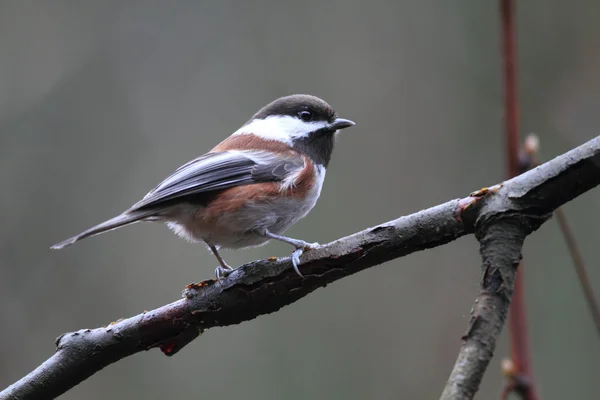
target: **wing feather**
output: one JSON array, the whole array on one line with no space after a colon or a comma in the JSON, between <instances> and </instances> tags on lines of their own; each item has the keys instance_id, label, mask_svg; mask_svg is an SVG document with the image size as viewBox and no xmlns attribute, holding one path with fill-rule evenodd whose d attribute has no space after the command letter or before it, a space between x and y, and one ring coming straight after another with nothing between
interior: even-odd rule
<instances>
[{"instance_id":1,"label":"wing feather","mask_svg":"<svg viewBox=\"0 0 600 400\"><path fill-rule=\"evenodd\" d=\"M183 165L151 191L140 201L131 207L129 211L152 208L174 199L192 195L226 189L231 187L269 181L282 181L291 174L304 167L304 160L299 154L292 152L285 154L262 151L246 151L231 150L220 152L208 153Z\"/></svg>"}]
</instances>

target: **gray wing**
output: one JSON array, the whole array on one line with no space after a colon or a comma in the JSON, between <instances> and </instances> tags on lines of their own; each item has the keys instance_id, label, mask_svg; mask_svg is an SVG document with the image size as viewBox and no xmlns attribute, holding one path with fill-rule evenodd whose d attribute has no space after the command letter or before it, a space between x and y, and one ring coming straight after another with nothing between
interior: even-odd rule
<instances>
[{"instance_id":1,"label":"gray wing","mask_svg":"<svg viewBox=\"0 0 600 400\"><path fill-rule=\"evenodd\" d=\"M262 151L231 151L208 153L183 165L151 191L140 201L131 207L129 211L153 207L174 199L186 196L226 189L231 187L269 181L283 181L290 173L304 167L304 160L300 155L288 156Z\"/></svg>"}]
</instances>

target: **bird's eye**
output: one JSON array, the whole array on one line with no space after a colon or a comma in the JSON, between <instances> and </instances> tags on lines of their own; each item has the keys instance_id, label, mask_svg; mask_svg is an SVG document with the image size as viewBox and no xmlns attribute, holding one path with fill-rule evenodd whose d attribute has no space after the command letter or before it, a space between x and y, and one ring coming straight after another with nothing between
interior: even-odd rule
<instances>
[{"instance_id":1,"label":"bird's eye","mask_svg":"<svg viewBox=\"0 0 600 400\"><path fill-rule=\"evenodd\" d=\"M313 117L312 113L309 111L304 110L306 111L301 111L299 114L300 119L305 122L309 122L312 121Z\"/></svg>"}]
</instances>

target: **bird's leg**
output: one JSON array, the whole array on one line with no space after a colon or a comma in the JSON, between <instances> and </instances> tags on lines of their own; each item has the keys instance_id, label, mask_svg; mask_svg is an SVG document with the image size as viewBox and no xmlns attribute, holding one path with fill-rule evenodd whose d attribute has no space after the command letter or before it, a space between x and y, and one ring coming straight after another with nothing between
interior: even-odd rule
<instances>
[{"instance_id":1,"label":"bird's leg","mask_svg":"<svg viewBox=\"0 0 600 400\"><path fill-rule=\"evenodd\" d=\"M264 236L274 240L278 240L291 245L295 247L296 250L292 253L291 258L292 264L294 269L299 276L304 277L300 272L298 267L300 263L300 256L306 251L315 249L319 247L319 243L309 243L305 241L291 238L284 236L278 235L265 230L263 233Z\"/></svg>"},{"instance_id":2,"label":"bird's leg","mask_svg":"<svg viewBox=\"0 0 600 400\"><path fill-rule=\"evenodd\" d=\"M223 259L220 255L216 247L212 245L209 245L209 247L217 259L220 265L215 269L215 274L218 281L220 281L225 277L229 275L233 270L233 268L228 265Z\"/></svg>"},{"instance_id":3,"label":"bird's leg","mask_svg":"<svg viewBox=\"0 0 600 400\"><path fill-rule=\"evenodd\" d=\"M275 234L268 231L264 231L264 236L269 237L267 238L278 240L291 245L298 249L303 249L308 250L316 248L319 246L319 243L309 243L305 241L291 238Z\"/></svg>"}]
</instances>

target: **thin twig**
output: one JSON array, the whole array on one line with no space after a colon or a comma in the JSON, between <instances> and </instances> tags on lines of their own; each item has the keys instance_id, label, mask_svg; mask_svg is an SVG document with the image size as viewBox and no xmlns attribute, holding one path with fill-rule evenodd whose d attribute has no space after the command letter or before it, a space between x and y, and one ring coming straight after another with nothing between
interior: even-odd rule
<instances>
[{"instance_id":1,"label":"thin twig","mask_svg":"<svg viewBox=\"0 0 600 400\"><path fill-rule=\"evenodd\" d=\"M554 212L556 217L573 261L574 268L577 274L587 303L596 327L600 335L600 308L596 299L588 276L583 258L577 244L574 234L571 229L564 212L561 207Z\"/></svg>"},{"instance_id":2,"label":"thin twig","mask_svg":"<svg viewBox=\"0 0 600 400\"><path fill-rule=\"evenodd\" d=\"M519 152L519 119L517 89L517 74L515 20L515 0L500 0L501 4L502 34L502 48L505 96L505 117L506 159L507 174L509 178L516 176L520 173ZM513 297L509 315L509 334L511 349L511 357L516 369L516 375L506 383L507 387L515 388L514 380L518 378L529 383L529 387L520 391L524 400L538 400L533 377L531 358L531 352L528 339L523 276L523 264L522 262L516 277Z\"/></svg>"},{"instance_id":3,"label":"thin twig","mask_svg":"<svg viewBox=\"0 0 600 400\"><path fill-rule=\"evenodd\" d=\"M516 56L515 29L514 15L515 11L514 0L501 0L502 36L502 53L504 80L504 89L505 137L507 174L510 178L519 174L519 164L518 157L520 144L519 133L519 121L517 95L517 82L516 69L517 65Z\"/></svg>"},{"instance_id":4,"label":"thin twig","mask_svg":"<svg viewBox=\"0 0 600 400\"><path fill-rule=\"evenodd\" d=\"M510 394L514 389L515 388L511 385L508 384L504 386L500 396L500 400L507 400Z\"/></svg>"}]
</instances>

